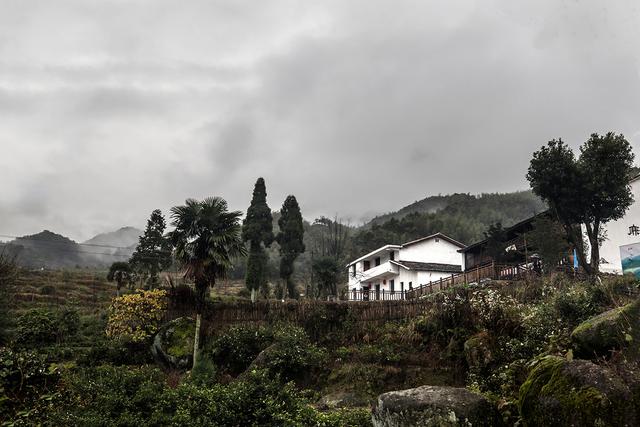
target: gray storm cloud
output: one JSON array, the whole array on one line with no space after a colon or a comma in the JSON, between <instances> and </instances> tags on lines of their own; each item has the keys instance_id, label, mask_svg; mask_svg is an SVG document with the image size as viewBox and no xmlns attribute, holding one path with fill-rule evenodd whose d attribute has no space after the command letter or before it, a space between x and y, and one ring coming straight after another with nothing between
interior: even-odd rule
<instances>
[{"instance_id":1,"label":"gray storm cloud","mask_svg":"<svg viewBox=\"0 0 640 427\"><path fill-rule=\"evenodd\" d=\"M0 202L1 234L29 234L47 228L80 240L125 225L141 226L153 208L165 210L188 197L224 196L234 209L246 209L256 177L265 176L271 208L277 209L288 193L297 195L306 218L337 213L357 223L365 215L393 210L422 197L437 193L507 191L526 188L524 176L531 152L551 138L561 137L577 147L592 131L622 131L637 149L640 140L640 11L633 0L615 2L587 1L338 1L306 3L290 1L70 1L48 2L4 0L0 17Z\"/></svg>"}]
</instances>

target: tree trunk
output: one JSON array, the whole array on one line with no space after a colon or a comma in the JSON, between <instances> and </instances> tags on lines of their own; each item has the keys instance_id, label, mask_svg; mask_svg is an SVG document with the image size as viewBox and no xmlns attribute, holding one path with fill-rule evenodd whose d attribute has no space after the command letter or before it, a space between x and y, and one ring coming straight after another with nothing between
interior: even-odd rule
<instances>
[{"instance_id":1,"label":"tree trunk","mask_svg":"<svg viewBox=\"0 0 640 427\"><path fill-rule=\"evenodd\" d=\"M256 302L256 290L257 289L253 288L251 290L251 302L254 303Z\"/></svg>"},{"instance_id":2,"label":"tree trunk","mask_svg":"<svg viewBox=\"0 0 640 427\"><path fill-rule=\"evenodd\" d=\"M592 270L590 266L587 262L584 250L582 231L581 228L579 236L575 231L574 227L570 224L565 223L564 226L569 242L574 244L575 251L579 261L580 266L583 268L588 275L592 275Z\"/></svg>"},{"instance_id":3,"label":"tree trunk","mask_svg":"<svg viewBox=\"0 0 640 427\"><path fill-rule=\"evenodd\" d=\"M599 271L599 264L600 260L599 251L599 224L596 220L593 225L589 224L586 224L587 233L589 241L591 248L591 253L590 266L592 271L592 275L596 275Z\"/></svg>"},{"instance_id":4,"label":"tree trunk","mask_svg":"<svg viewBox=\"0 0 640 427\"><path fill-rule=\"evenodd\" d=\"M193 359L193 367L195 367L197 363L199 354L200 333L201 325L201 314L199 310L196 316L195 334L194 338Z\"/></svg>"}]
</instances>

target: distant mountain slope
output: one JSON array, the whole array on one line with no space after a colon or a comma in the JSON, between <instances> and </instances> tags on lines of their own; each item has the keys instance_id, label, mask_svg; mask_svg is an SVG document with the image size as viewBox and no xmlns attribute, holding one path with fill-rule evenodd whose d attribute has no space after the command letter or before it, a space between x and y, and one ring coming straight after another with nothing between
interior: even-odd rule
<instances>
[{"instance_id":1,"label":"distant mountain slope","mask_svg":"<svg viewBox=\"0 0 640 427\"><path fill-rule=\"evenodd\" d=\"M412 203L402 208L397 211L377 216L364 226L380 225L392 218L401 219L406 216L413 213L434 213L444 209L451 205L472 205L482 207L504 205L505 211L498 215L505 226L510 222L514 223L526 218L528 216L546 209L546 205L530 191L518 191L507 193L486 193L478 195L471 195L467 193L457 193L446 195L430 196L418 201Z\"/></svg>"},{"instance_id":2,"label":"distant mountain slope","mask_svg":"<svg viewBox=\"0 0 640 427\"><path fill-rule=\"evenodd\" d=\"M138 236L142 234L141 230L131 227L124 227L113 232L100 234L80 244L62 235L46 230L36 234L17 238L12 241L0 245L0 250L5 250L11 255L15 255L20 265L29 268L62 269L80 267L103 268L115 261L127 260L133 252L138 242Z\"/></svg>"},{"instance_id":3,"label":"distant mountain slope","mask_svg":"<svg viewBox=\"0 0 640 427\"><path fill-rule=\"evenodd\" d=\"M143 231L134 227L123 227L115 231L99 234L84 242L84 244L101 245L105 245L121 247L128 247L137 245L139 237L143 234Z\"/></svg>"},{"instance_id":4,"label":"distant mountain slope","mask_svg":"<svg viewBox=\"0 0 640 427\"><path fill-rule=\"evenodd\" d=\"M81 247L76 242L61 235L52 232L47 229L37 234L24 236L2 245L4 249L10 254L16 256L19 264L31 268L49 268L53 269L66 268L71 268L85 264L85 258Z\"/></svg>"},{"instance_id":5,"label":"distant mountain slope","mask_svg":"<svg viewBox=\"0 0 640 427\"><path fill-rule=\"evenodd\" d=\"M470 244L483 238L483 234L492 223L500 222L506 227L527 218L546 209L546 205L529 191L520 191L511 193L492 193L477 195L463 194L459 193L445 196L432 196L411 204L395 212L377 217L360 229L353 238L357 252L367 252L388 243L398 244L437 232L442 232L466 244Z\"/></svg>"}]
</instances>

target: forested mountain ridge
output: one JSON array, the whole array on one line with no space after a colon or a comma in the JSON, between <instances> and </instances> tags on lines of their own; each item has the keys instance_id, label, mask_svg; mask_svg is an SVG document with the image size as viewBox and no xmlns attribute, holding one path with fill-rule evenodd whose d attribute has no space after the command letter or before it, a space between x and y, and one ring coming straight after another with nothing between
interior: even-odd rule
<instances>
[{"instance_id":1,"label":"forested mountain ridge","mask_svg":"<svg viewBox=\"0 0 640 427\"><path fill-rule=\"evenodd\" d=\"M413 203L395 212L389 213L375 218L354 233L354 245L359 252L366 252L389 243L398 244L434 233L441 232L465 244L470 244L483 238L485 232L492 223L501 222L505 227L514 224L546 209L546 205L528 190L509 193L488 193L477 195L459 193L443 196L432 196Z\"/></svg>"}]
</instances>

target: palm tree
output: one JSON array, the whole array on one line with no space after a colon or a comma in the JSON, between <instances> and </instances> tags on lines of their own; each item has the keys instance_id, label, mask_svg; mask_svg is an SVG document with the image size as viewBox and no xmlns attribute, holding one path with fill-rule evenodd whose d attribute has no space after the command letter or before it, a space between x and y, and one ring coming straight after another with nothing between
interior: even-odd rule
<instances>
[{"instance_id":1,"label":"palm tree","mask_svg":"<svg viewBox=\"0 0 640 427\"><path fill-rule=\"evenodd\" d=\"M228 211L226 201L219 197L211 197L200 201L193 199L187 199L184 206L176 206L171 209L172 226L176 229L168 234L175 248L175 257L183 270L186 278L193 280L195 285L196 303L196 326L194 342L193 365L197 363L201 323L201 316L208 287L215 285L216 278L224 278L231 266L233 258L246 255L245 247L241 239L240 211Z\"/></svg>"}]
</instances>

